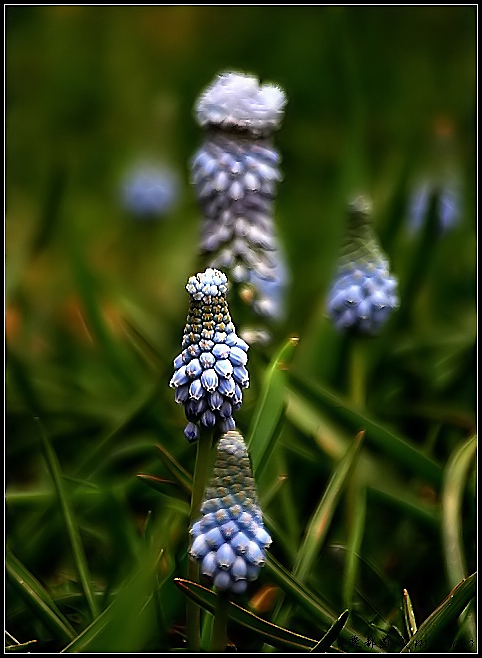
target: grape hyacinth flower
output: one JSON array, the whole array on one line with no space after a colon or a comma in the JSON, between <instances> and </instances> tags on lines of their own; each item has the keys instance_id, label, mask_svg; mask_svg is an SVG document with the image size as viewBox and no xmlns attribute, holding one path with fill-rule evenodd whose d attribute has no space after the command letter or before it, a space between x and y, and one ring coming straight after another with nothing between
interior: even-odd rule
<instances>
[{"instance_id":1,"label":"grape hyacinth flower","mask_svg":"<svg viewBox=\"0 0 482 658\"><path fill-rule=\"evenodd\" d=\"M427 179L414 188L409 201L409 228L414 233L419 232L422 228L427 217L430 201L433 196L437 196L437 213L436 217L437 225L440 234L445 234L454 228L459 224L462 213L462 209L461 196L459 186L455 180L444 183L438 183L433 180Z\"/></svg>"},{"instance_id":2,"label":"grape hyacinth flower","mask_svg":"<svg viewBox=\"0 0 482 658\"><path fill-rule=\"evenodd\" d=\"M242 404L242 389L249 387L249 374L246 368L248 344L238 336L230 317L226 296L228 288L228 281L225 274L213 268L208 268L203 272L189 278L186 288L190 296L190 305L182 342L182 351L174 360L175 371L169 385L175 389L175 401L183 406L187 422L184 433L189 442L198 439L200 426L208 428L217 428L222 434L235 428L233 414Z\"/></svg>"},{"instance_id":3,"label":"grape hyacinth flower","mask_svg":"<svg viewBox=\"0 0 482 658\"><path fill-rule=\"evenodd\" d=\"M371 205L365 197L361 196L349 205L348 224L334 280L329 291L327 300L328 314L338 330L346 330L358 333L376 335L387 320L392 311L398 307L397 280L389 271L389 264L374 235L370 219L371 213Z\"/></svg>"},{"instance_id":4,"label":"grape hyacinth flower","mask_svg":"<svg viewBox=\"0 0 482 658\"><path fill-rule=\"evenodd\" d=\"M190 532L193 540L189 552L191 558L201 563L201 573L210 579L218 590L240 594L246 591L248 582L256 580L266 559L266 550L271 543L271 539L264 526L249 458L243 436L235 429L223 435L218 442L217 455L212 474L201 508L202 518L193 523Z\"/></svg>"},{"instance_id":5,"label":"grape hyacinth flower","mask_svg":"<svg viewBox=\"0 0 482 658\"><path fill-rule=\"evenodd\" d=\"M166 166L143 163L135 166L124 176L121 193L123 206L132 216L145 221L153 221L162 217L172 210L178 200L179 190L179 181L174 172Z\"/></svg>"},{"instance_id":6,"label":"grape hyacinth flower","mask_svg":"<svg viewBox=\"0 0 482 658\"><path fill-rule=\"evenodd\" d=\"M280 156L271 143L270 136L280 126L286 102L285 94L278 86L271 84L260 85L254 76L232 72L226 72L217 76L213 83L199 96L195 108L197 123L207 132L204 142L191 161L192 172L191 178L203 216L201 235L201 249L209 258L209 266L229 271L230 278L236 283L270 281L282 288L286 283L280 275L280 257L273 221L273 205L278 183L282 178L279 168Z\"/></svg>"}]
</instances>

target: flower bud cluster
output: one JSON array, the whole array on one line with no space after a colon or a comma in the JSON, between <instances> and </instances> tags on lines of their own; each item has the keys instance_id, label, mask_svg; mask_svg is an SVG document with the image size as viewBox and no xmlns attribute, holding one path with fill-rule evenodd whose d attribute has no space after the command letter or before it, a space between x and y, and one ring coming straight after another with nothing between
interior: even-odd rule
<instances>
[{"instance_id":1,"label":"flower bud cluster","mask_svg":"<svg viewBox=\"0 0 482 658\"><path fill-rule=\"evenodd\" d=\"M210 481L201 509L202 517L191 526L190 533L193 539L189 552L190 556L201 563L201 572L221 591L228 591L240 594L246 590L248 582L256 580L266 559L266 550L271 543L271 538L264 527L255 484L252 474L250 461L242 435L237 430L228 432L220 438L217 448L217 456Z\"/></svg>"},{"instance_id":2,"label":"flower bud cluster","mask_svg":"<svg viewBox=\"0 0 482 658\"><path fill-rule=\"evenodd\" d=\"M388 262L376 240L370 221L371 207L365 197L359 197L350 205L348 224L344 242L336 273L328 294L327 307L328 313L336 328L340 330L348 330L359 333L375 335L380 331L393 310L398 307L397 284L396 278L390 274Z\"/></svg>"},{"instance_id":3,"label":"flower bud cluster","mask_svg":"<svg viewBox=\"0 0 482 658\"><path fill-rule=\"evenodd\" d=\"M284 281L279 277L280 261L279 248L273 224L273 200L282 177L279 167L280 157L269 140L270 134L280 126L286 99L283 91L274 85L260 85L254 76L234 73L226 73L218 76L214 82L200 97L196 105L196 114L200 127L209 128L203 144L193 157L191 178L204 217L201 232L201 250L210 256L209 266L229 271L231 279L236 282L248 283L252 272L254 280L269 280L283 287Z\"/></svg>"},{"instance_id":4,"label":"flower bud cluster","mask_svg":"<svg viewBox=\"0 0 482 658\"><path fill-rule=\"evenodd\" d=\"M246 368L248 344L237 335L229 313L226 297L228 286L226 274L208 267L205 272L189 278L186 288L190 295L190 305L182 342L182 351L174 360L175 371L169 385L175 389L175 401L183 406L187 422L184 432L187 439L192 442L199 438L200 425L210 429L216 427L222 434L235 428L233 414L242 404L242 389L249 387L249 375Z\"/></svg>"}]
</instances>

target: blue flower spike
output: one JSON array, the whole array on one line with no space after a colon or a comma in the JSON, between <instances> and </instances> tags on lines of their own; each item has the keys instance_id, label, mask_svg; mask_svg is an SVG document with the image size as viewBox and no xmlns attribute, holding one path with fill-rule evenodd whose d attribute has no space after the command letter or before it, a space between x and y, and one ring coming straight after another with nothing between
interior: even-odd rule
<instances>
[{"instance_id":1,"label":"blue flower spike","mask_svg":"<svg viewBox=\"0 0 482 658\"><path fill-rule=\"evenodd\" d=\"M200 434L200 427L215 428L222 434L236 427L233 415L242 405L242 389L249 387L249 374L246 367L248 344L236 334L236 330L230 316L226 297L228 289L227 276L218 270L208 267L205 272L189 277L186 288L190 296L190 305L182 341L182 351L174 360L174 373L170 381L170 386L175 389L175 401L183 406L187 422L184 433L189 442L197 440Z\"/></svg>"},{"instance_id":2,"label":"blue flower spike","mask_svg":"<svg viewBox=\"0 0 482 658\"><path fill-rule=\"evenodd\" d=\"M349 206L348 223L334 279L328 294L327 303L328 314L338 330L368 335L377 335L391 314L399 305L397 290L397 279L390 273L388 261L376 239L371 222L371 204L365 196L359 196Z\"/></svg>"},{"instance_id":3,"label":"blue flower spike","mask_svg":"<svg viewBox=\"0 0 482 658\"><path fill-rule=\"evenodd\" d=\"M190 557L200 563L201 573L210 580L219 591L241 594L245 592L250 581L256 580L266 560L266 550L271 543L271 538L264 526L255 483L252 473L250 460L243 437L237 430L230 430L219 439L217 447L217 454L212 474L201 509L202 517L194 522L190 530L192 541L189 551Z\"/></svg>"},{"instance_id":4,"label":"blue flower spike","mask_svg":"<svg viewBox=\"0 0 482 658\"><path fill-rule=\"evenodd\" d=\"M257 282L271 282L275 287L284 288L286 284L282 258L273 224L273 200L282 177L279 167L280 157L270 141L271 134L280 127L286 102L286 94L275 84L260 84L255 76L234 72L226 72L217 76L213 83L205 89L196 102L195 113L198 124L207 131L204 142L191 161L191 178L204 219L201 230L201 249L209 258L209 266L228 271L233 282L250 284L257 288ZM277 311L277 305L263 302L266 296L261 288L260 295L253 295L253 308L258 314L267 315Z\"/></svg>"}]
</instances>

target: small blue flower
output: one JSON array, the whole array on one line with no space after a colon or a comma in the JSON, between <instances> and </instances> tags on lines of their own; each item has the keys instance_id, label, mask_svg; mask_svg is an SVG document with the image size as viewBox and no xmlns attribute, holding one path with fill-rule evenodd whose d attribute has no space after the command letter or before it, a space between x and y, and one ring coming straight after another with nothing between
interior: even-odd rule
<instances>
[{"instance_id":1,"label":"small blue flower","mask_svg":"<svg viewBox=\"0 0 482 658\"><path fill-rule=\"evenodd\" d=\"M436 195L437 205L437 222L440 233L445 233L453 229L459 224L462 214L462 201L460 191L460 187L455 180L451 180L439 183L430 179L426 179L415 187L409 200L409 227L414 232L420 231L426 222L430 203L432 197Z\"/></svg>"},{"instance_id":2,"label":"small blue flower","mask_svg":"<svg viewBox=\"0 0 482 658\"><path fill-rule=\"evenodd\" d=\"M236 430L225 433L220 439L217 448L217 455L209 485L201 509L202 517L194 522L189 531L193 539L189 552L191 558L201 563L201 573L209 579L218 590L241 594L246 591L249 582L257 579L259 572L266 560L266 550L271 543L271 538L264 526L249 458L242 435Z\"/></svg>"},{"instance_id":3,"label":"small blue flower","mask_svg":"<svg viewBox=\"0 0 482 658\"><path fill-rule=\"evenodd\" d=\"M185 436L190 441L198 440L200 426L217 429L222 433L235 429L233 413L240 408L242 401L242 388L249 387L249 374L246 368L248 344L237 335L229 313L226 297L228 286L226 274L208 267L205 272L189 278L186 288L190 295L190 306L182 342L183 351L174 360L174 373L170 381L170 386L175 389L175 401L184 406L185 415L188 422L185 428Z\"/></svg>"},{"instance_id":4,"label":"small blue flower","mask_svg":"<svg viewBox=\"0 0 482 658\"><path fill-rule=\"evenodd\" d=\"M341 331L350 331L362 334L377 335L394 309L399 307L397 291L398 284L396 278L390 274L388 262L376 241L369 219L371 210L368 201L362 196L349 205L349 219L345 239L335 275L328 293L327 308L328 314L337 329Z\"/></svg>"},{"instance_id":5,"label":"small blue flower","mask_svg":"<svg viewBox=\"0 0 482 658\"><path fill-rule=\"evenodd\" d=\"M125 209L135 217L145 220L154 220L164 216L170 212L176 204L179 194L179 181L174 171L165 166L149 164L139 164L132 168L125 177L122 186L122 202Z\"/></svg>"}]
</instances>

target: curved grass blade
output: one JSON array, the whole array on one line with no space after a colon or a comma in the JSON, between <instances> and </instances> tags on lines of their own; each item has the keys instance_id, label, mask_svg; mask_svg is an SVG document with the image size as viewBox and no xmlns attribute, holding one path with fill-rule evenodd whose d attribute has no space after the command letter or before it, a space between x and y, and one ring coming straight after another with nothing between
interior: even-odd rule
<instances>
[{"instance_id":1,"label":"curved grass blade","mask_svg":"<svg viewBox=\"0 0 482 658\"><path fill-rule=\"evenodd\" d=\"M286 570L271 554L267 555L266 567L272 577L284 591L287 594L307 613L315 619L317 623L331 626L336 618L336 614L329 609L325 604L302 583ZM359 637L361 641L366 642L367 638L361 636L357 631L345 625L341 631L341 636L348 641L355 635ZM367 651L372 651L379 652L377 648L367 644Z\"/></svg>"},{"instance_id":2,"label":"curved grass blade","mask_svg":"<svg viewBox=\"0 0 482 658\"><path fill-rule=\"evenodd\" d=\"M307 527L304 540L299 549L293 571L293 575L303 583L307 575L313 567L327 533L343 488L352 472L361 448L364 431L358 434L333 472L331 478L321 499ZM274 620L281 625L286 625L291 611L291 604L283 604L283 598L278 603L274 616Z\"/></svg>"},{"instance_id":3,"label":"curved grass blade","mask_svg":"<svg viewBox=\"0 0 482 658\"><path fill-rule=\"evenodd\" d=\"M166 449L161 444L156 444L157 449L160 451L161 458L163 463L186 493L190 496L192 492L192 486L193 478Z\"/></svg>"},{"instance_id":4,"label":"curved grass blade","mask_svg":"<svg viewBox=\"0 0 482 658\"><path fill-rule=\"evenodd\" d=\"M336 641L345 625L349 615L349 610L345 610L332 625L323 637L311 651L312 652L326 652L330 647L332 643Z\"/></svg>"},{"instance_id":5,"label":"curved grass blade","mask_svg":"<svg viewBox=\"0 0 482 658\"><path fill-rule=\"evenodd\" d=\"M409 594L406 588L403 591L403 609L405 625L409 638L413 637L417 631L417 626L413 608Z\"/></svg>"},{"instance_id":6,"label":"curved grass blade","mask_svg":"<svg viewBox=\"0 0 482 658\"><path fill-rule=\"evenodd\" d=\"M390 430L371 418L365 413L360 413L346 400L339 397L319 383L300 375L291 370L289 374L291 384L296 389L317 401L327 413L342 421L355 431L362 429L367 431L367 442L372 444L413 473L421 476L438 487L442 481L442 470L440 466L416 448Z\"/></svg>"},{"instance_id":7,"label":"curved grass blade","mask_svg":"<svg viewBox=\"0 0 482 658\"><path fill-rule=\"evenodd\" d=\"M343 458L333 472L331 478L307 529L304 541L299 550L297 561L294 568L294 574L298 579L303 581L312 567L324 540L343 488L351 474L358 458L365 432L361 431L356 437Z\"/></svg>"},{"instance_id":8,"label":"curved grass blade","mask_svg":"<svg viewBox=\"0 0 482 658\"><path fill-rule=\"evenodd\" d=\"M141 568L136 567L136 572L122 589L118 591L110 605L80 634L67 646L63 649L62 653L78 653L82 652L99 653L125 653L142 651L148 642L149 633L155 632L156 624L156 617L154 591L157 584L156 579L156 570L164 551L147 551L141 562Z\"/></svg>"},{"instance_id":9,"label":"curved grass blade","mask_svg":"<svg viewBox=\"0 0 482 658\"><path fill-rule=\"evenodd\" d=\"M42 440L42 445L46 461L55 486L64 521L69 538L73 553L75 566L92 618L96 618L98 611L98 607L91 584L91 580L79 530L70 501L64 486L63 478L58 461L49 439L39 419L35 418L39 426Z\"/></svg>"},{"instance_id":10,"label":"curved grass blade","mask_svg":"<svg viewBox=\"0 0 482 658\"><path fill-rule=\"evenodd\" d=\"M34 640L30 640L26 642L21 643L17 643L5 646L5 653L15 651L22 651L26 648L28 647L32 648L32 645L36 643L37 641L35 638Z\"/></svg>"},{"instance_id":11,"label":"curved grass blade","mask_svg":"<svg viewBox=\"0 0 482 658\"><path fill-rule=\"evenodd\" d=\"M442 518L442 540L449 585L454 586L468 575L463 545L462 514L462 508L464 492L471 466L475 458L476 452L476 437L475 435L455 449L449 460L445 470L441 496ZM476 634L476 623L473 610L468 611L466 631L474 638Z\"/></svg>"},{"instance_id":12,"label":"curved grass blade","mask_svg":"<svg viewBox=\"0 0 482 658\"><path fill-rule=\"evenodd\" d=\"M13 554L7 548L5 561L6 569L6 574L8 579L40 620L62 641L71 641L76 635L75 631L68 621L57 607L47 592L37 580Z\"/></svg>"},{"instance_id":13,"label":"curved grass blade","mask_svg":"<svg viewBox=\"0 0 482 658\"><path fill-rule=\"evenodd\" d=\"M441 495L442 511L442 538L449 583L453 587L467 575L462 539L461 515L464 490L470 467L476 453L476 437L475 435L456 449L451 456L446 467Z\"/></svg>"},{"instance_id":14,"label":"curved grass blade","mask_svg":"<svg viewBox=\"0 0 482 658\"><path fill-rule=\"evenodd\" d=\"M303 636L271 623L257 616L248 610L229 600L228 613L230 619L254 632L266 643L277 648L300 651L312 649L317 644L316 640ZM216 593L202 586L188 580L176 577L173 582L192 600L212 614L216 613L218 595Z\"/></svg>"},{"instance_id":15,"label":"curved grass blade","mask_svg":"<svg viewBox=\"0 0 482 658\"><path fill-rule=\"evenodd\" d=\"M467 605L475 595L476 589L476 573L475 573L460 582L426 620L421 625L402 650L401 652L410 652L414 650L425 650L429 649L433 642L445 627L459 616Z\"/></svg>"},{"instance_id":16,"label":"curved grass blade","mask_svg":"<svg viewBox=\"0 0 482 658\"><path fill-rule=\"evenodd\" d=\"M253 419L246 443L250 456L255 477L259 477L274 448L277 435L275 431L279 421L282 416L285 405L285 394L287 381L286 372L295 348L299 339L294 337L289 339L274 358L267 368L259 401L253 415Z\"/></svg>"}]
</instances>

